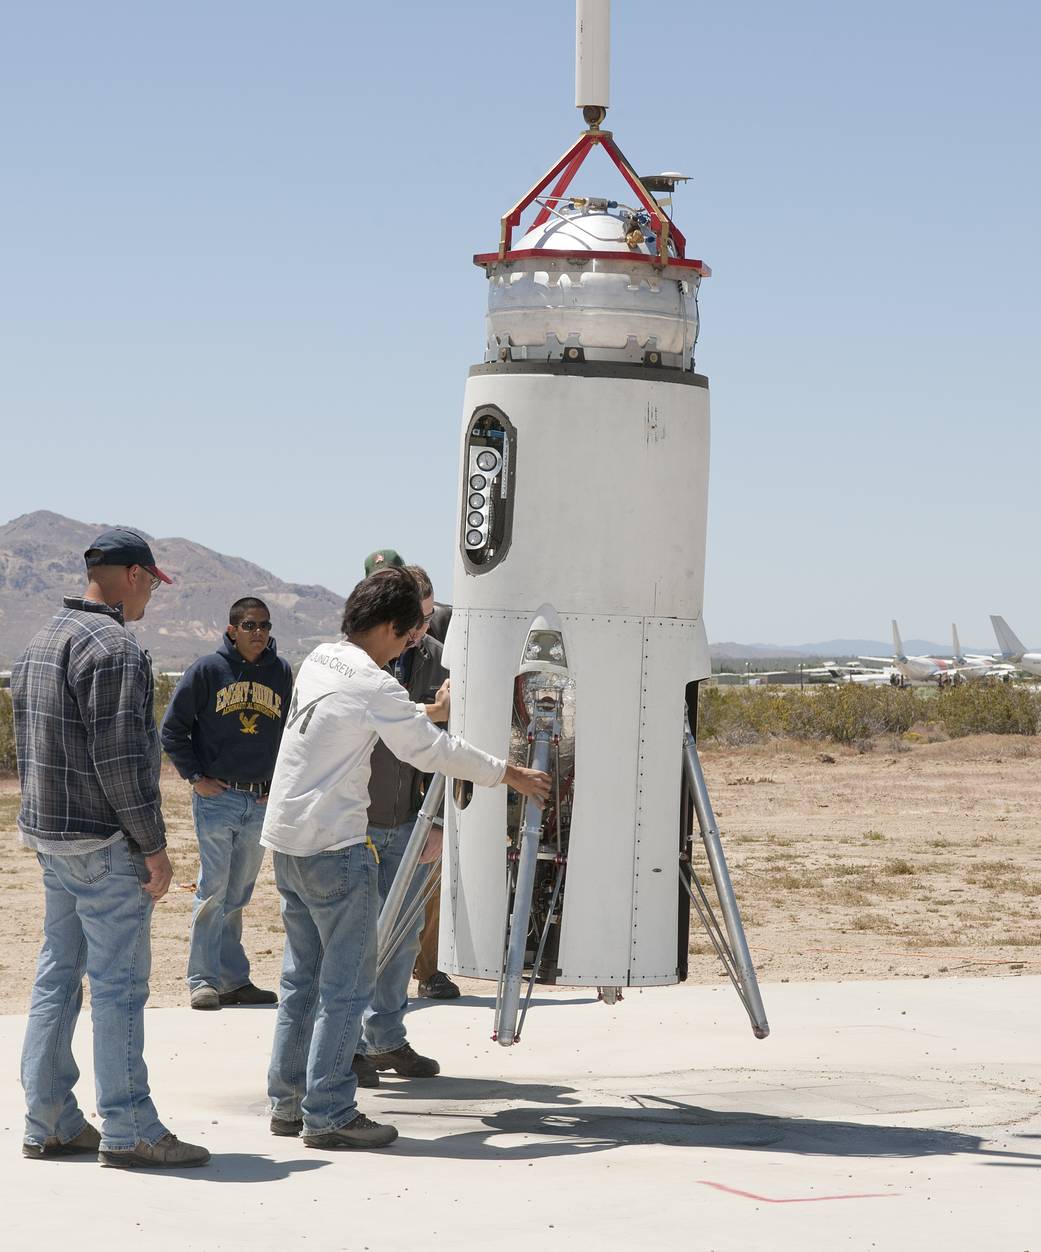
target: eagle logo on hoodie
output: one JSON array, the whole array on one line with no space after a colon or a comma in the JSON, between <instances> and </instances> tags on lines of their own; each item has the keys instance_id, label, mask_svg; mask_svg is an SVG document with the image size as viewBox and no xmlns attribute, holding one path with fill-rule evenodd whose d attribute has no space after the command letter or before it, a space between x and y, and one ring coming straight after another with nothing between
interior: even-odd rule
<instances>
[{"instance_id":1,"label":"eagle logo on hoodie","mask_svg":"<svg viewBox=\"0 0 1041 1252\"><path fill-rule=\"evenodd\" d=\"M244 713L240 713L239 718L243 734L254 735L258 734L257 723L259 717L259 713L248 715Z\"/></svg>"}]
</instances>

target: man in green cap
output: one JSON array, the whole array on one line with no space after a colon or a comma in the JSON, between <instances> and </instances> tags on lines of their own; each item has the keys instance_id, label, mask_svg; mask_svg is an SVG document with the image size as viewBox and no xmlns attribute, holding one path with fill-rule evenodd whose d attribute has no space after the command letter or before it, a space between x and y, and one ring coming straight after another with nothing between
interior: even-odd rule
<instances>
[{"instance_id":1,"label":"man in green cap","mask_svg":"<svg viewBox=\"0 0 1041 1252\"><path fill-rule=\"evenodd\" d=\"M366 577L379 570L390 568L402 568L405 564L404 560L396 550L389 548L373 551L365 558L364 569Z\"/></svg>"}]
</instances>

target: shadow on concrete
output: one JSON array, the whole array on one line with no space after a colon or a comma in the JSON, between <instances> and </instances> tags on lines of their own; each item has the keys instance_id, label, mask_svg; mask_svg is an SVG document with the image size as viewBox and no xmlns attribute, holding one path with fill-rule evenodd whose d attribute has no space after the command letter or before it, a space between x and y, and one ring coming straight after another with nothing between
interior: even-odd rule
<instances>
[{"instance_id":1,"label":"shadow on concrete","mask_svg":"<svg viewBox=\"0 0 1041 1252\"><path fill-rule=\"evenodd\" d=\"M209 1166L190 1170L142 1171L151 1174L160 1172L211 1183L266 1183L282 1180L294 1174L308 1172L325 1167L332 1162L321 1158L300 1159L285 1161L276 1161L265 1155L249 1153L217 1153L213 1154Z\"/></svg>"},{"instance_id":2,"label":"shadow on concrete","mask_svg":"<svg viewBox=\"0 0 1041 1252\"><path fill-rule=\"evenodd\" d=\"M384 1098L414 1101L427 1097L438 1102L457 1100L478 1103L491 1101L553 1104L566 1107L580 1104L575 1088L545 1083L520 1083L499 1079L465 1078L442 1074L432 1079L415 1079L399 1078L394 1074L381 1073L380 1077L379 1096L381 1103Z\"/></svg>"},{"instance_id":3,"label":"shadow on concrete","mask_svg":"<svg viewBox=\"0 0 1041 1252\"><path fill-rule=\"evenodd\" d=\"M433 1114L440 1120L456 1117L468 1127L434 1140L400 1139L385 1151L390 1154L453 1159L534 1160L559 1156L575 1156L635 1145L647 1145L744 1150L771 1150L787 1154L841 1158L914 1158L949 1155L979 1156L981 1163L1041 1167L1041 1154L986 1148L981 1137L952 1131L785 1117L732 1111L720 1112L659 1097L633 1095L638 1107L578 1107L573 1104L552 1107L508 1109L489 1115ZM497 1137L536 1136L541 1142L498 1144Z\"/></svg>"},{"instance_id":4,"label":"shadow on concrete","mask_svg":"<svg viewBox=\"0 0 1041 1252\"><path fill-rule=\"evenodd\" d=\"M463 995L452 1000L444 1000L424 998L409 998L407 1013L444 1006L448 1004L484 1008L493 1011L495 1006L495 993L485 996ZM558 996L533 996L530 1004L530 1008L553 1006L596 1004L598 1000L596 995L588 995L568 997Z\"/></svg>"}]
</instances>

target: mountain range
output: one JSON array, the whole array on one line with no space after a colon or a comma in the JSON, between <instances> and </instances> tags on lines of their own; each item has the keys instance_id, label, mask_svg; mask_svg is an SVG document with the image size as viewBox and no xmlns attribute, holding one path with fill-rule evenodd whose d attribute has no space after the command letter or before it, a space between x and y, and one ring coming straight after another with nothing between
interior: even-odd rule
<instances>
[{"instance_id":1,"label":"mountain range","mask_svg":"<svg viewBox=\"0 0 1041 1252\"><path fill-rule=\"evenodd\" d=\"M344 596L325 587L287 582L245 559L222 554L184 538L151 539L163 567L176 581L158 591L145 618L133 627L159 669L177 671L218 644L232 600L251 593L265 600L272 612L279 652L295 664L319 642L338 634ZM43 510L18 517L0 527L0 669L8 669L37 629L52 615L64 594L80 594L85 581L82 554L99 532L113 522L85 523ZM828 658L863 655L888 656L892 644L878 640L835 639L794 645L712 643L711 658L745 661L804 656ZM913 638L904 642L908 654L950 655L950 646ZM991 647L967 650L990 652Z\"/></svg>"},{"instance_id":2,"label":"mountain range","mask_svg":"<svg viewBox=\"0 0 1041 1252\"><path fill-rule=\"evenodd\" d=\"M132 627L158 669L177 671L216 646L224 629L230 604L244 595L258 595L271 609L279 652L293 663L302 659L319 641L338 635L345 597L325 587L287 582L247 560L219 553L184 538L148 538L164 569L175 581L156 592L144 619ZM84 585L83 552L103 529L118 522L83 523L48 511L38 511L18 517L0 528L0 669L8 669L34 633L60 606L62 595L80 595Z\"/></svg>"}]
</instances>

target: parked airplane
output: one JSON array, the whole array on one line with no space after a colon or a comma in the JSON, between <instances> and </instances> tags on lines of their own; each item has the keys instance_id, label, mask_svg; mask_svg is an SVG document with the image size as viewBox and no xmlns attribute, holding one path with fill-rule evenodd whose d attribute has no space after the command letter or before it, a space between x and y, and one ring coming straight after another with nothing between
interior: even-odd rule
<instances>
[{"instance_id":1,"label":"parked airplane","mask_svg":"<svg viewBox=\"0 0 1041 1252\"><path fill-rule=\"evenodd\" d=\"M1006 663L1033 675L1041 675L1041 652L1028 652L1002 616L991 615L990 619L1001 651L1001 658Z\"/></svg>"},{"instance_id":2,"label":"parked airplane","mask_svg":"<svg viewBox=\"0 0 1041 1252\"><path fill-rule=\"evenodd\" d=\"M811 670L803 670L803 674L810 682L855 682L864 686L880 686L889 682L896 685L899 680L899 673L890 666L885 666L880 670L868 665L862 665L857 661L827 661Z\"/></svg>"},{"instance_id":3,"label":"parked airplane","mask_svg":"<svg viewBox=\"0 0 1041 1252\"><path fill-rule=\"evenodd\" d=\"M941 658L935 658L924 656L909 656L904 653L897 622L893 619L892 627L894 655L887 658L863 656L859 660L872 661L894 667L905 682L916 683L935 682L942 685L953 680L957 674L957 667L953 661Z\"/></svg>"},{"instance_id":4,"label":"parked airplane","mask_svg":"<svg viewBox=\"0 0 1041 1252\"><path fill-rule=\"evenodd\" d=\"M1007 682L1012 682L1015 667L1007 662L1000 661L989 655L975 654L962 654L956 624L952 623L953 660L958 667L958 674L965 679L986 679Z\"/></svg>"}]
</instances>

